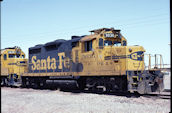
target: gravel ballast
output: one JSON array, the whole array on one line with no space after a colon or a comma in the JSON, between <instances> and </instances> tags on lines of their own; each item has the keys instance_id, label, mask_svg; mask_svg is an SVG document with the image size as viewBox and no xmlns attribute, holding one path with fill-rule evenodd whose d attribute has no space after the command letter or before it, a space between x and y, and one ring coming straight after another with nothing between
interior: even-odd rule
<instances>
[{"instance_id":1,"label":"gravel ballast","mask_svg":"<svg viewBox=\"0 0 172 113\"><path fill-rule=\"evenodd\" d=\"M21 88L17 88L1 87L1 112L4 113L58 113L169 113L170 109L170 99L153 98L143 97L144 96L136 97L131 97L112 95L101 94L85 93L79 93L65 92L57 90L40 90Z\"/></svg>"}]
</instances>

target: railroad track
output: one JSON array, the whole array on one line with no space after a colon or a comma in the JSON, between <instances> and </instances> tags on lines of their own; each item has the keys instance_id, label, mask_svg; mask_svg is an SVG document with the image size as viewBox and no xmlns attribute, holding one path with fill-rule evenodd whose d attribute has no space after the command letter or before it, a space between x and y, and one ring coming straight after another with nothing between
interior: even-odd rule
<instances>
[{"instance_id":1,"label":"railroad track","mask_svg":"<svg viewBox=\"0 0 172 113\"><path fill-rule=\"evenodd\" d=\"M61 89L61 91L69 92L78 93L88 93L99 94L112 95L121 96L125 96L131 98L131 97L136 98L143 97L155 99L171 99L171 92L169 91L158 92L150 94L140 94L136 93L122 92L109 92L111 93L104 92L100 92L85 90L79 90L73 89L75 90L69 89ZM17 87L11 86L11 87L12 89L13 88L23 88L21 87ZM57 88L52 89L54 88L51 89L53 90L57 90ZM9 85L5 87L10 87ZM3 87L2 85L1 87ZM46 87L45 89L47 89ZM39 90L38 88L37 90Z\"/></svg>"},{"instance_id":2,"label":"railroad track","mask_svg":"<svg viewBox=\"0 0 172 113\"><path fill-rule=\"evenodd\" d=\"M150 94L140 94L136 93L122 92L117 92L105 93L101 92L97 93L99 92L94 92L84 91L84 93L94 93L99 94L112 95L121 96L125 96L131 98L136 98L143 97L155 99L171 99L171 92L166 92L166 91L158 93L158 92Z\"/></svg>"},{"instance_id":3,"label":"railroad track","mask_svg":"<svg viewBox=\"0 0 172 113\"><path fill-rule=\"evenodd\" d=\"M149 98L153 98L158 99L156 98L165 99L171 99L171 93L169 92L164 91L166 92L155 93L151 94L145 94L141 95L141 96Z\"/></svg>"}]
</instances>

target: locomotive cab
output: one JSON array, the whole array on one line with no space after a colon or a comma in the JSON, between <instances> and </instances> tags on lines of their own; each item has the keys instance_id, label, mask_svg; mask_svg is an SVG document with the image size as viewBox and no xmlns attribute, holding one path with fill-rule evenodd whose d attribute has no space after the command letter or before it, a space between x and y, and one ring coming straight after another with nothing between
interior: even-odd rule
<instances>
[{"instance_id":1,"label":"locomotive cab","mask_svg":"<svg viewBox=\"0 0 172 113\"><path fill-rule=\"evenodd\" d=\"M93 69L99 72L102 70L101 75L102 74L107 74L103 70L107 70L113 72L110 74L115 75L125 75L127 70L143 70L144 68L144 53L145 51L143 47L141 46L127 46L127 40L121 35L120 30L116 30L112 28L111 29L105 28L103 28L101 29L89 31L93 34L83 37L80 41L80 48L81 50L80 61L84 63L84 71L87 72L91 69L93 73ZM96 67L98 66L99 68L94 69L94 67Z\"/></svg>"}]
</instances>

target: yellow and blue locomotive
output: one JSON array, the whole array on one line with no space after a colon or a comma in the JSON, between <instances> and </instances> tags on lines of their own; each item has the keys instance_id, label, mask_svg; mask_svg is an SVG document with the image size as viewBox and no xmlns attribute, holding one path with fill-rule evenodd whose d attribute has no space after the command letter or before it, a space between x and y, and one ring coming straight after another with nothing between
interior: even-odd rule
<instances>
[{"instance_id":1,"label":"yellow and blue locomotive","mask_svg":"<svg viewBox=\"0 0 172 113\"><path fill-rule=\"evenodd\" d=\"M16 47L11 47L3 49L0 51L1 59L0 65L1 69L1 85L18 86L20 83L21 85L21 75L25 72L27 72L27 59L25 58L25 54L19 47L15 46Z\"/></svg>"},{"instance_id":2,"label":"yellow and blue locomotive","mask_svg":"<svg viewBox=\"0 0 172 113\"><path fill-rule=\"evenodd\" d=\"M29 49L28 73L24 73L22 76L22 87L43 87L49 85L65 86L69 86L75 85L81 89L86 89L95 91L99 91L99 90L107 92L116 91L126 91L144 93L154 92L163 88L163 75L159 69L145 70L144 58L144 54L145 50L142 46L127 46L127 40L123 36L119 30L112 28L100 28L102 29L91 30L91 35L77 36L72 36L71 40L62 40L64 39L57 40L44 44L40 44L30 48Z\"/></svg>"},{"instance_id":3,"label":"yellow and blue locomotive","mask_svg":"<svg viewBox=\"0 0 172 113\"><path fill-rule=\"evenodd\" d=\"M141 46L127 46L127 41L122 35L119 30L112 28L103 28L90 31L92 35L76 36L72 36L72 40L57 40L44 44L40 44L30 48L29 49L28 73L24 73L22 77L22 87L43 87L49 85L65 86L69 86L75 85L81 89L87 89L95 91L99 91L99 90L108 92L113 91L126 91L144 93L155 92L155 91L163 89L163 75L159 69L145 70L144 59L144 55L145 49Z\"/></svg>"}]
</instances>

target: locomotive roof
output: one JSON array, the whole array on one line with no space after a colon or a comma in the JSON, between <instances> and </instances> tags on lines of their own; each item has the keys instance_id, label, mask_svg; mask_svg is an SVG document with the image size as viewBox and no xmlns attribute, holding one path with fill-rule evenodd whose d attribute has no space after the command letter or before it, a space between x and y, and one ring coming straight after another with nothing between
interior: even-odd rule
<instances>
[{"instance_id":1,"label":"locomotive roof","mask_svg":"<svg viewBox=\"0 0 172 113\"><path fill-rule=\"evenodd\" d=\"M35 47L31 47L28 49L37 49L42 47L43 45L44 44L39 44L37 45L33 46Z\"/></svg>"},{"instance_id":2,"label":"locomotive roof","mask_svg":"<svg viewBox=\"0 0 172 113\"><path fill-rule=\"evenodd\" d=\"M110 29L108 28L101 28L99 29L92 30L89 32L100 32L106 29Z\"/></svg>"},{"instance_id":3,"label":"locomotive roof","mask_svg":"<svg viewBox=\"0 0 172 113\"><path fill-rule=\"evenodd\" d=\"M20 49L22 51L20 47L16 46L12 47L8 47L0 50L0 55L2 55L5 51L9 51L12 50L13 51L17 49L17 50Z\"/></svg>"},{"instance_id":4,"label":"locomotive roof","mask_svg":"<svg viewBox=\"0 0 172 113\"><path fill-rule=\"evenodd\" d=\"M96 38L97 34L92 34L94 35L89 35L84 37L80 40L81 42L88 41L92 40Z\"/></svg>"},{"instance_id":5,"label":"locomotive roof","mask_svg":"<svg viewBox=\"0 0 172 113\"><path fill-rule=\"evenodd\" d=\"M103 31L106 30L107 31L111 31L109 30L114 31L121 31L113 28L101 28L99 29L92 30L89 32L93 32L97 34L98 34Z\"/></svg>"},{"instance_id":6,"label":"locomotive roof","mask_svg":"<svg viewBox=\"0 0 172 113\"><path fill-rule=\"evenodd\" d=\"M29 48L30 49L38 49L42 47L43 46L47 46L57 44L57 45L61 44L65 42L72 42L70 43L75 42L77 42L78 41L85 36L87 36L85 35L83 36L77 36L77 38L74 38L70 40L59 39L54 41L48 42L44 44L39 44Z\"/></svg>"},{"instance_id":7,"label":"locomotive roof","mask_svg":"<svg viewBox=\"0 0 172 113\"><path fill-rule=\"evenodd\" d=\"M20 47L16 46L12 47L8 47L0 50L12 49L22 49Z\"/></svg>"},{"instance_id":8,"label":"locomotive roof","mask_svg":"<svg viewBox=\"0 0 172 113\"><path fill-rule=\"evenodd\" d=\"M76 42L83 38L82 36L78 36L78 37L70 40L68 41L75 42Z\"/></svg>"},{"instance_id":9,"label":"locomotive roof","mask_svg":"<svg viewBox=\"0 0 172 113\"><path fill-rule=\"evenodd\" d=\"M37 49L42 47L43 46L56 45L54 44L59 45L65 42L69 42L70 43L79 41L83 42L88 41L95 39L98 35L100 33L105 30L106 31L120 32L120 30L117 30L113 28L101 28L99 29L92 30L89 32L94 32L94 34L89 35L77 36L73 36L72 35L71 40L69 40L59 39L54 41L48 42L44 44L40 44L33 47L30 47L30 49Z\"/></svg>"},{"instance_id":10,"label":"locomotive roof","mask_svg":"<svg viewBox=\"0 0 172 113\"><path fill-rule=\"evenodd\" d=\"M0 54L4 54L2 53L8 49L22 49L20 47L16 46L12 47L8 47L0 50Z\"/></svg>"},{"instance_id":11,"label":"locomotive roof","mask_svg":"<svg viewBox=\"0 0 172 113\"><path fill-rule=\"evenodd\" d=\"M62 43L66 41L67 40L62 39L56 40L55 41L49 42L43 45L46 46L57 44L57 45Z\"/></svg>"}]
</instances>

